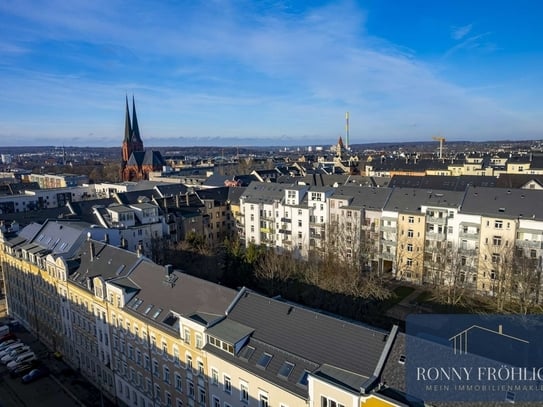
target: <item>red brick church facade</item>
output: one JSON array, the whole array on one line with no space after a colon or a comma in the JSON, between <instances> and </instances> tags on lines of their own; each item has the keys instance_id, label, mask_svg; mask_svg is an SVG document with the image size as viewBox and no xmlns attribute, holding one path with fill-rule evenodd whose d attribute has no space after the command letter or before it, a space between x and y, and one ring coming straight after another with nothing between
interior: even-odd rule
<instances>
[{"instance_id":1,"label":"red brick church facade","mask_svg":"<svg viewBox=\"0 0 543 407\"><path fill-rule=\"evenodd\" d=\"M133 97L132 117L131 121L128 100L126 97L125 131L122 145L121 178L124 181L138 181L148 179L150 171L161 171L165 164L160 151L145 150L143 144L140 133L137 118L134 99Z\"/></svg>"}]
</instances>

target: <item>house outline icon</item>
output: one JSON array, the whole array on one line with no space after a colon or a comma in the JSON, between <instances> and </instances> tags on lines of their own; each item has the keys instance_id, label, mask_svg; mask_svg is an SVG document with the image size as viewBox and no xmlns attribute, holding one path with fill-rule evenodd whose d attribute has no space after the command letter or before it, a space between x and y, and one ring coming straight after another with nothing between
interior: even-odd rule
<instances>
[{"instance_id":1,"label":"house outline icon","mask_svg":"<svg viewBox=\"0 0 543 407\"><path fill-rule=\"evenodd\" d=\"M454 350L454 354L462 355L468 353L468 336L469 332L476 329L488 332L492 334L498 335L505 338L508 338L514 341L522 343L529 344L530 342L526 340L510 335L503 333L503 324L498 324L498 330L495 331L491 329L477 325L473 325L470 327L449 338L449 342L451 342Z\"/></svg>"}]
</instances>

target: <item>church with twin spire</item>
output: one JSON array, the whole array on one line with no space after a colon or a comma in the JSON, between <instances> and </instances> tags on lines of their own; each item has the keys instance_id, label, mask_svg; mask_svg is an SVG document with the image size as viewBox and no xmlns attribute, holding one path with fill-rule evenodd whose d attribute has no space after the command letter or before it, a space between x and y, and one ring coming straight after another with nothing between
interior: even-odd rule
<instances>
[{"instance_id":1,"label":"church with twin spire","mask_svg":"<svg viewBox=\"0 0 543 407\"><path fill-rule=\"evenodd\" d=\"M137 181L149 179L149 173L153 171L161 171L165 163L164 159L159 151L149 150L145 150L140 133L136 112L134 96L132 102L132 116L131 118L127 96L126 99L125 127L124 136L122 145L121 174L122 181Z\"/></svg>"}]
</instances>

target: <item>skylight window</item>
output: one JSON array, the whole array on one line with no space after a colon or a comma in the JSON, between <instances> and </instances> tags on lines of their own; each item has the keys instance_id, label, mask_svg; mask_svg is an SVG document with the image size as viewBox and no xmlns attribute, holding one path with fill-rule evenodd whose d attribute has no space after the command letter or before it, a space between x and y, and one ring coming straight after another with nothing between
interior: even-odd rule
<instances>
[{"instance_id":1,"label":"skylight window","mask_svg":"<svg viewBox=\"0 0 543 407\"><path fill-rule=\"evenodd\" d=\"M287 361L285 361L281 367L278 372L278 376L285 378L288 378L294 368L294 364Z\"/></svg>"},{"instance_id":2,"label":"skylight window","mask_svg":"<svg viewBox=\"0 0 543 407\"><path fill-rule=\"evenodd\" d=\"M267 367L271 360L273 356L267 353L263 353L259 360L257 362L257 366L258 366L264 369Z\"/></svg>"},{"instance_id":3,"label":"skylight window","mask_svg":"<svg viewBox=\"0 0 543 407\"><path fill-rule=\"evenodd\" d=\"M309 373L306 369L298 381L298 383L300 386L307 387L308 385L308 377Z\"/></svg>"},{"instance_id":4,"label":"skylight window","mask_svg":"<svg viewBox=\"0 0 543 407\"><path fill-rule=\"evenodd\" d=\"M248 361L254 352L255 348L251 346L247 346L241 351L239 357L247 361Z\"/></svg>"},{"instance_id":5,"label":"skylight window","mask_svg":"<svg viewBox=\"0 0 543 407\"><path fill-rule=\"evenodd\" d=\"M143 300L141 299L136 297L136 300L133 305L133 309L135 310L142 304Z\"/></svg>"},{"instance_id":6,"label":"skylight window","mask_svg":"<svg viewBox=\"0 0 543 407\"><path fill-rule=\"evenodd\" d=\"M156 319L162 311L162 308L158 308L155 312L152 317L154 319Z\"/></svg>"},{"instance_id":7,"label":"skylight window","mask_svg":"<svg viewBox=\"0 0 543 407\"><path fill-rule=\"evenodd\" d=\"M144 314L147 315L153 307L153 304L151 304L145 309Z\"/></svg>"}]
</instances>

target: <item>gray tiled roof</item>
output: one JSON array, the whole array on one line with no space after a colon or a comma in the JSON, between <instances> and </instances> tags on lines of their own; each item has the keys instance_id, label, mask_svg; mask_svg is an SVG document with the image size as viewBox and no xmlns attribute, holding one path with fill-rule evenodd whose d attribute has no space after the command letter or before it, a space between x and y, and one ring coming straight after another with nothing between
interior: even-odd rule
<instances>
[{"instance_id":1,"label":"gray tiled roof","mask_svg":"<svg viewBox=\"0 0 543 407\"><path fill-rule=\"evenodd\" d=\"M462 213L481 215L493 217L515 219L519 218L539 220L543 220L543 194L542 190L509 189L501 188L485 188L469 187L462 205Z\"/></svg>"},{"instance_id":2,"label":"gray tiled roof","mask_svg":"<svg viewBox=\"0 0 543 407\"><path fill-rule=\"evenodd\" d=\"M265 297L250 291L245 291L229 312L228 318L241 323L255 329L252 337L256 339L318 364L329 364L334 367L347 370L366 377L371 377L376 367L384 347L387 334L386 332L349 322L292 304Z\"/></svg>"},{"instance_id":3,"label":"gray tiled roof","mask_svg":"<svg viewBox=\"0 0 543 407\"><path fill-rule=\"evenodd\" d=\"M246 202L253 203L266 203L275 201L283 199L285 189L291 189L291 187L284 184L270 183L252 182L245 190L242 196Z\"/></svg>"},{"instance_id":4,"label":"gray tiled roof","mask_svg":"<svg viewBox=\"0 0 543 407\"><path fill-rule=\"evenodd\" d=\"M140 262L130 274L129 278L132 283L142 288L131 301L127 304L126 311L136 313L139 317L163 326L169 326L163 322L171 311L201 322L210 321L210 315L216 315L218 319L224 315L226 310L236 295L236 291L189 275L178 271L173 271L170 279L166 280L165 268L150 262ZM137 309L133 309L136 297L143 301ZM155 318L151 318L158 309L163 309ZM145 311L151 304L152 308L146 314ZM201 314L201 318L194 317Z\"/></svg>"},{"instance_id":5,"label":"gray tiled roof","mask_svg":"<svg viewBox=\"0 0 543 407\"><path fill-rule=\"evenodd\" d=\"M144 258L139 258L132 252L94 240L86 241L82 242L76 255L79 259L79 267L71 273L69 279L81 286L86 288L87 277L92 278L100 276L105 280L112 280L119 279L126 275L136 264ZM94 249L94 256L91 256L91 244Z\"/></svg>"},{"instance_id":6,"label":"gray tiled roof","mask_svg":"<svg viewBox=\"0 0 543 407\"><path fill-rule=\"evenodd\" d=\"M364 187L347 185L336 188L332 197L348 197L352 198L348 206L351 206L372 209L382 209L387 201L393 189L385 188L378 188Z\"/></svg>"},{"instance_id":7,"label":"gray tiled roof","mask_svg":"<svg viewBox=\"0 0 543 407\"><path fill-rule=\"evenodd\" d=\"M383 210L396 211L403 213L412 213L416 214L421 212L421 205L454 208L459 208L462 202L464 192L441 190L432 190L405 188L394 188Z\"/></svg>"}]
</instances>

